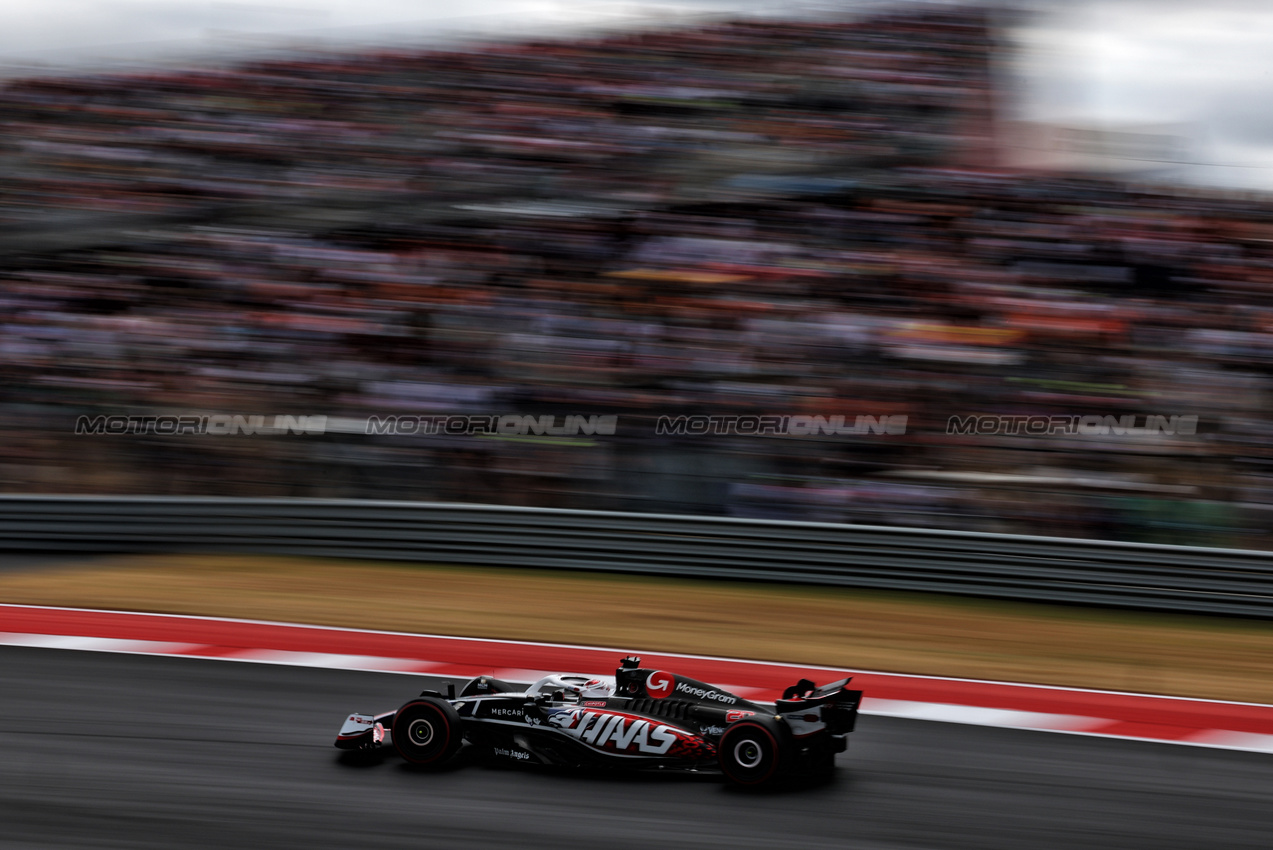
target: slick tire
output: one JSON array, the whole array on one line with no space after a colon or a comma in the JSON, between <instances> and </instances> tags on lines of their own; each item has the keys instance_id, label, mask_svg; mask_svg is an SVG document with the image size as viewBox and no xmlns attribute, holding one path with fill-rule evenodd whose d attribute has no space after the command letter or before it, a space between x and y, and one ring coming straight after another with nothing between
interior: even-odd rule
<instances>
[{"instance_id":1,"label":"slick tire","mask_svg":"<svg viewBox=\"0 0 1273 850\"><path fill-rule=\"evenodd\" d=\"M758 787L772 784L782 776L789 755L789 745L783 729L774 721L767 718L753 718L738 722L727 728L718 742L718 760L721 771L729 781L739 786Z\"/></svg>"},{"instance_id":2,"label":"slick tire","mask_svg":"<svg viewBox=\"0 0 1273 850\"><path fill-rule=\"evenodd\" d=\"M392 726L393 745L398 754L409 763L422 766L437 766L449 760L459 749L462 743L459 716L453 707L443 700L431 697L421 697L408 702L397 711Z\"/></svg>"}]
</instances>

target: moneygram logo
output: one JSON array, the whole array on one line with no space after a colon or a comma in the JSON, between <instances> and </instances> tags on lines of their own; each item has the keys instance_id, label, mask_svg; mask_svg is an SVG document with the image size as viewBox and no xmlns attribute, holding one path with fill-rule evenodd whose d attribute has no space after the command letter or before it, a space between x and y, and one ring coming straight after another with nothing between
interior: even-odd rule
<instances>
[{"instance_id":1,"label":"moneygram logo","mask_svg":"<svg viewBox=\"0 0 1273 850\"><path fill-rule=\"evenodd\" d=\"M737 702L737 698L731 695L712 689L697 687L684 682L681 682L676 685L676 691L682 693L692 696L698 699L715 701L727 704L733 704Z\"/></svg>"},{"instance_id":2,"label":"moneygram logo","mask_svg":"<svg viewBox=\"0 0 1273 850\"><path fill-rule=\"evenodd\" d=\"M655 671L650 674L646 682L646 689L649 696L657 699L661 699L665 698L671 694L675 681L675 677L670 674L660 671Z\"/></svg>"}]
</instances>

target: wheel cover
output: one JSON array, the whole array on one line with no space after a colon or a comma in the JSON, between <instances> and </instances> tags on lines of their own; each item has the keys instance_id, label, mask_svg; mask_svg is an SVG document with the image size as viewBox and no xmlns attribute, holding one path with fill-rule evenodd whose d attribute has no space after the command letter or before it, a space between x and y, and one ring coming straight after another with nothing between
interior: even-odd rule
<instances>
[{"instance_id":1,"label":"wheel cover","mask_svg":"<svg viewBox=\"0 0 1273 850\"><path fill-rule=\"evenodd\" d=\"M782 755L777 739L767 727L753 722L745 721L728 728L721 739L718 755L720 767L725 775L736 783L748 786L758 786L770 781L779 771Z\"/></svg>"},{"instance_id":2,"label":"wheel cover","mask_svg":"<svg viewBox=\"0 0 1273 850\"><path fill-rule=\"evenodd\" d=\"M418 718L411 721L408 727L408 739L410 743L416 746L424 747L429 745L433 739L435 734L433 725L426 718Z\"/></svg>"},{"instance_id":3,"label":"wheel cover","mask_svg":"<svg viewBox=\"0 0 1273 850\"><path fill-rule=\"evenodd\" d=\"M734 748L733 755L736 762L742 767L749 770L754 769L759 766L764 757L763 749L755 740L748 738L739 742Z\"/></svg>"}]
</instances>

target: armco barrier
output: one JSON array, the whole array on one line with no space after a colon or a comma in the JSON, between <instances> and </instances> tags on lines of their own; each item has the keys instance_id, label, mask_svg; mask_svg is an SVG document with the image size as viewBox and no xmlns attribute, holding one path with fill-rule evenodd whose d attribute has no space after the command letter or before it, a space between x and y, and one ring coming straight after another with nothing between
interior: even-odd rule
<instances>
[{"instance_id":1,"label":"armco barrier","mask_svg":"<svg viewBox=\"0 0 1273 850\"><path fill-rule=\"evenodd\" d=\"M1273 555L1265 552L869 526L452 504L330 500L139 497L0 496L0 549L53 552L253 552L467 564L561 568L925 591L991 597L1266 617L1273 617Z\"/></svg>"}]
</instances>

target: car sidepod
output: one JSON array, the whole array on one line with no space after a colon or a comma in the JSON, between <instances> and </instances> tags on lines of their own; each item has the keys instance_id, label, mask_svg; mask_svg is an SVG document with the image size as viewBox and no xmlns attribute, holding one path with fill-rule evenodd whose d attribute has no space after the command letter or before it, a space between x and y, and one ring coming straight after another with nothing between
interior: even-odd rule
<instances>
[{"instance_id":1,"label":"car sidepod","mask_svg":"<svg viewBox=\"0 0 1273 850\"><path fill-rule=\"evenodd\" d=\"M715 748L702 736L665 720L605 707L581 707L551 708L546 714L547 726L582 743L603 756L620 760L649 759L664 762L692 764L710 760L715 754Z\"/></svg>"},{"instance_id":2,"label":"car sidepod","mask_svg":"<svg viewBox=\"0 0 1273 850\"><path fill-rule=\"evenodd\" d=\"M625 709L625 700L602 700L565 704L533 699L520 694L464 701L459 708L467 740L497 756L516 761L572 766L635 768L648 767L692 767L712 763L716 752L712 744L690 725Z\"/></svg>"}]
</instances>

